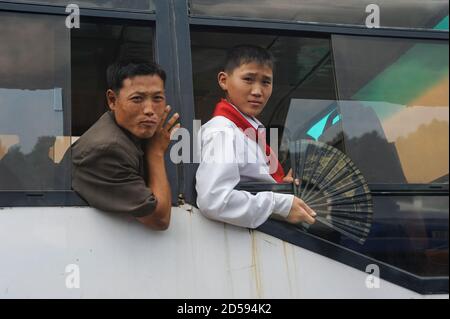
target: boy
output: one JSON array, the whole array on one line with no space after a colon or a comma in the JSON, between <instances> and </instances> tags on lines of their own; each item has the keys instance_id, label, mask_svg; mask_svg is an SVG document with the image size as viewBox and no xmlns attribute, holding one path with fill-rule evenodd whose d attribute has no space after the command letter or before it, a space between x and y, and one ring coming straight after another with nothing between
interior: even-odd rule
<instances>
[{"instance_id":1,"label":"boy","mask_svg":"<svg viewBox=\"0 0 450 319\"><path fill-rule=\"evenodd\" d=\"M263 191L254 196L248 192L235 190L236 185L241 182L261 182L272 183L293 182L291 171L286 177L278 161L268 146L261 148L257 141L258 129L263 125L255 118L262 112L272 93L273 70L274 64L272 55L261 47L244 45L235 47L228 52L223 71L218 74L219 85L225 93L226 98L219 102L215 109L213 118L202 127L199 137L201 156L201 161L196 177L197 203L201 212L208 218L239 226L253 229L258 227L274 214L294 224L302 222L313 224L316 214L302 200L291 195ZM270 154L269 164L266 154Z\"/></svg>"}]
</instances>

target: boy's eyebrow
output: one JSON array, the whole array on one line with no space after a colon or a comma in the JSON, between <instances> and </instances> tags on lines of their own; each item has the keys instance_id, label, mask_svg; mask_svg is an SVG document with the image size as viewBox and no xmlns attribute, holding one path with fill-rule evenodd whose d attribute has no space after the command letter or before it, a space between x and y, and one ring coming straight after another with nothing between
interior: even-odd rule
<instances>
[{"instance_id":1,"label":"boy's eyebrow","mask_svg":"<svg viewBox=\"0 0 450 319\"><path fill-rule=\"evenodd\" d=\"M254 72L248 72L243 75L245 76L255 76L258 74ZM266 79L272 80L273 77L272 76L264 75L263 74L263 78Z\"/></svg>"}]
</instances>

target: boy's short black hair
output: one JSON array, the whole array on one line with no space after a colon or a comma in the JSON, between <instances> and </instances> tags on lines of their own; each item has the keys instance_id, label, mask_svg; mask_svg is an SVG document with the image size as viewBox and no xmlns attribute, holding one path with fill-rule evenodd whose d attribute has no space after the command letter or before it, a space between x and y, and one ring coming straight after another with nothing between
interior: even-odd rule
<instances>
[{"instance_id":1,"label":"boy's short black hair","mask_svg":"<svg viewBox=\"0 0 450 319\"><path fill-rule=\"evenodd\" d=\"M267 66L274 70L274 58L272 54L267 50L261 47L253 45L240 45L232 48L228 51L226 57L223 69L224 72L231 73L237 68L244 64L255 62L261 65Z\"/></svg>"},{"instance_id":2,"label":"boy's short black hair","mask_svg":"<svg viewBox=\"0 0 450 319\"><path fill-rule=\"evenodd\" d=\"M128 78L132 78L136 76L149 75L156 75L160 77L165 85L166 79L166 74L164 70L156 63L143 60L132 59L134 60L120 60L110 65L107 70L107 81L108 89L110 89L117 93L123 86L123 81Z\"/></svg>"}]
</instances>

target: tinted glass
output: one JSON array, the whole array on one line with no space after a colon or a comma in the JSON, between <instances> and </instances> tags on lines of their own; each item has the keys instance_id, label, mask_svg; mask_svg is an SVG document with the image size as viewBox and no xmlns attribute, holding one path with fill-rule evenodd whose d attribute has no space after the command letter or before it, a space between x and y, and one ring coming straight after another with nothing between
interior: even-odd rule
<instances>
[{"instance_id":1,"label":"tinted glass","mask_svg":"<svg viewBox=\"0 0 450 319\"><path fill-rule=\"evenodd\" d=\"M448 42L443 42L339 36L334 36L333 45L339 101L339 111L342 116L342 121L346 151L371 183L448 183L449 163L449 89Z\"/></svg>"},{"instance_id":2,"label":"tinted glass","mask_svg":"<svg viewBox=\"0 0 450 319\"><path fill-rule=\"evenodd\" d=\"M73 108L72 113L72 132L74 136L79 137L97 121L108 108L106 102L106 71L108 66L115 61L121 59L136 58L140 60L153 61L153 28L149 26L129 25L123 24L119 25L88 23L84 23L82 28L72 30L71 34L72 46L72 86L73 90L72 97Z\"/></svg>"},{"instance_id":3,"label":"tinted glass","mask_svg":"<svg viewBox=\"0 0 450 319\"><path fill-rule=\"evenodd\" d=\"M81 8L100 8L107 9L139 11L154 11L154 2L151 0L77 0L73 1L67 0L17 0L13 1L0 1L1 2L27 3L34 4L43 4L61 6L66 6L69 4L77 4Z\"/></svg>"},{"instance_id":4,"label":"tinted glass","mask_svg":"<svg viewBox=\"0 0 450 319\"><path fill-rule=\"evenodd\" d=\"M379 9L380 27L396 27L407 28L448 30L448 20L449 8L447 0L427 0L423 1L413 0L324 0L251 0L247 1L231 0L226 1L206 0L191 0L191 14L202 16L241 17L250 18L322 23L329 24L340 24L366 26L366 20L373 11L366 12L367 5L376 4Z\"/></svg>"},{"instance_id":5,"label":"tinted glass","mask_svg":"<svg viewBox=\"0 0 450 319\"><path fill-rule=\"evenodd\" d=\"M349 101L348 96L352 96L391 65L401 60L404 51L393 51L396 45L388 45L368 56L358 56L371 48L343 46L342 52L332 51L330 39L288 35L236 32L212 32L192 31L193 64L196 117L204 123L210 119L216 103L223 95L217 83L217 74L221 68L227 49L239 44L254 44L267 48L276 58L273 95L259 119L267 126L279 128L280 146L279 158L286 170L291 167L289 147L293 141L307 140L312 143L321 142L343 152L342 156L349 157L369 183L380 182L386 183L403 181L399 178L405 175L402 162L392 155L398 148L387 142L382 143L376 135L384 129L375 109L366 117L367 109L362 109L360 100ZM307 204L317 204L319 215L331 217L329 225L317 221L313 227L300 229L380 261L421 276L448 276L448 196L371 196L369 213L364 214L365 206L355 215L348 207L331 207L330 201L334 194L325 188L304 198ZM447 54L445 45L432 43L431 48L435 45L445 52L426 51L416 56L405 70L423 70L408 76L416 80L402 83L402 76L390 82L386 94L400 97L394 85L399 85L406 93L405 102L413 91L418 105L431 112L432 116L421 115L423 121L444 121L444 128L438 125L437 131L433 129L429 134L434 134L432 145L448 139L448 82L448 63L441 57ZM448 163L448 143L443 142L434 148L440 154L430 158L422 157L424 176L430 177L419 179L425 183L435 182L430 176L435 168L433 163ZM340 229L357 229L361 220L369 224L364 226L368 231L361 242L335 229L340 225ZM409 117L398 124L399 132L416 132L428 128L415 124ZM421 72L430 72L439 79L430 87ZM415 142L408 146L417 154L422 149ZM355 141L358 132L369 132L368 137ZM348 92L345 100L339 100L336 87L342 92ZM359 65L367 65L376 69L359 71ZM350 184L337 179L343 190ZM349 70L345 78L341 75L344 65ZM430 62L425 53L432 55L436 61ZM344 199L357 201L356 196L351 196ZM399 106L405 109L410 104L406 102ZM428 97L422 97L426 92L434 92ZM418 82L422 83L424 90L419 90ZM392 60L386 60L385 56L390 56ZM342 192L336 191L338 197ZM376 70L377 65L383 66ZM424 57L428 63L423 63Z\"/></svg>"},{"instance_id":6,"label":"tinted glass","mask_svg":"<svg viewBox=\"0 0 450 319\"><path fill-rule=\"evenodd\" d=\"M0 12L0 74L0 190L57 190L70 189L70 171L69 164L61 161L70 144L70 36L63 17L20 14Z\"/></svg>"},{"instance_id":7,"label":"tinted glass","mask_svg":"<svg viewBox=\"0 0 450 319\"><path fill-rule=\"evenodd\" d=\"M351 239L318 222L306 231L378 260L420 276L448 276L449 260L448 250L449 200L448 196L414 196L378 197L374 196L373 200L374 208L373 220L370 227L370 232L364 244L360 245Z\"/></svg>"},{"instance_id":8,"label":"tinted glass","mask_svg":"<svg viewBox=\"0 0 450 319\"><path fill-rule=\"evenodd\" d=\"M304 137L314 124L310 123L318 117L325 116L328 109L336 108L335 97L334 77L332 67L330 40L304 37L282 36L267 34L233 33L223 32L219 33L194 31L191 36L193 55L193 71L196 118L205 123L211 118L215 106L219 99L224 96L217 82L217 75L222 66L227 50L235 45L248 44L258 45L266 48L275 56L276 66L274 71L273 94L259 119L268 127L278 129L280 160L285 167L289 166L288 155L288 146L290 141ZM335 140L337 148L340 142Z\"/></svg>"}]
</instances>

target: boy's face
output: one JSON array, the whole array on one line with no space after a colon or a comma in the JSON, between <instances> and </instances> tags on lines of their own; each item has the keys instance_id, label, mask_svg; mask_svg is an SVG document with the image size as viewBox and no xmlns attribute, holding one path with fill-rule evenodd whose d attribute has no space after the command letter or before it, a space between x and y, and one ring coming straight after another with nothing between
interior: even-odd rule
<instances>
[{"instance_id":1,"label":"boy's face","mask_svg":"<svg viewBox=\"0 0 450 319\"><path fill-rule=\"evenodd\" d=\"M143 76L136 76L132 78L128 78L123 81L123 86L117 95L113 90L108 90L107 95L108 103L110 108L114 113L117 124L130 132L136 137L140 139L147 139L153 136L160 122L166 106L166 100L163 80L158 75L147 75Z\"/></svg>"},{"instance_id":2,"label":"boy's face","mask_svg":"<svg viewBox=\"0 0 450 319\"><path fill-rule=\"evenodd\" d=\"M261 113L268 101L272 93L273 87L273 71L271 67L254 62L241 65L230 73L224 72L220 72L218 76L219 85L226 93L227 100L238 108L244 114L255 117Z\"/></svg>"}]
</instances>

